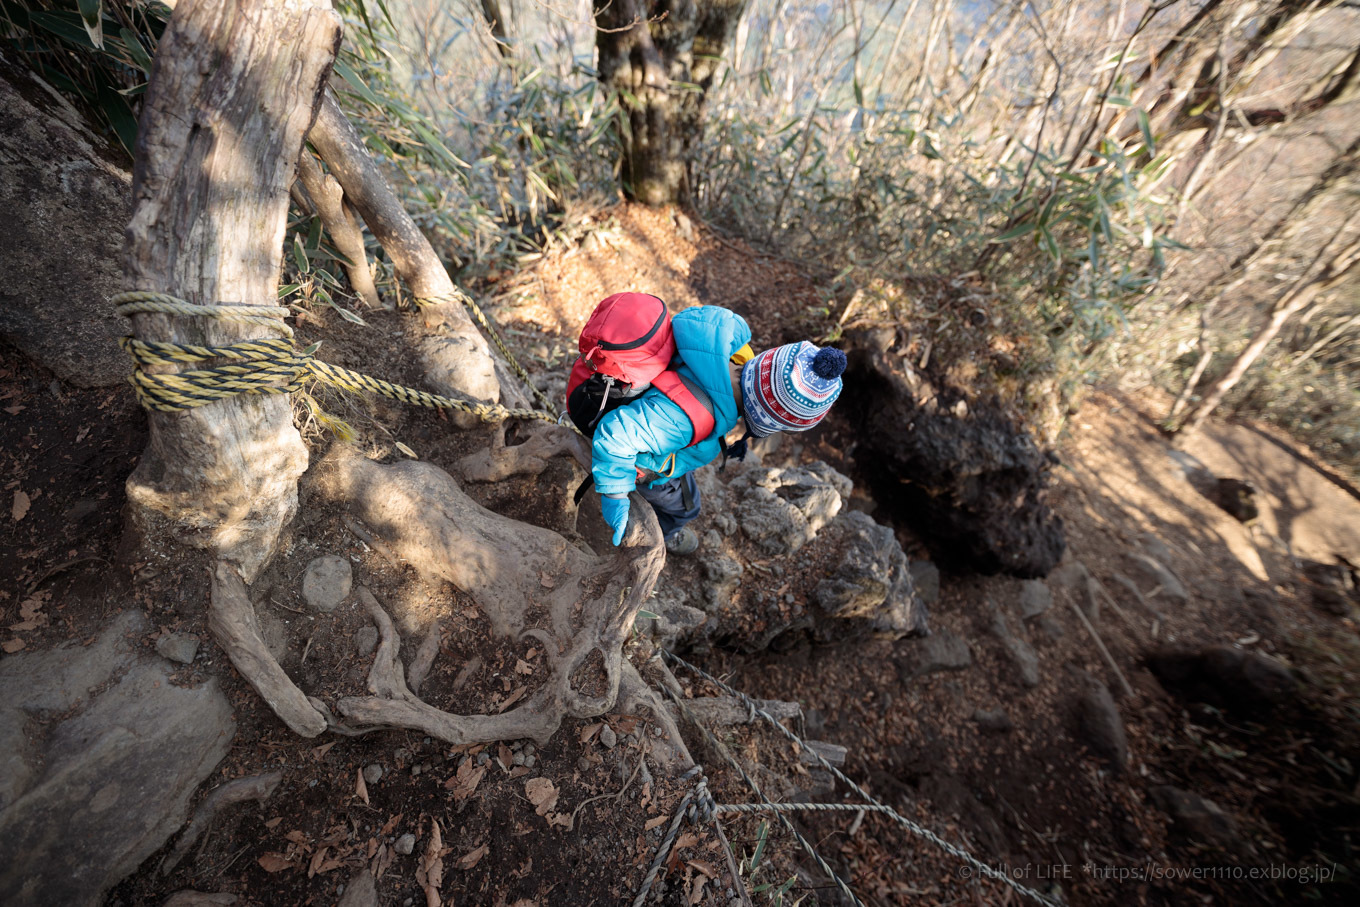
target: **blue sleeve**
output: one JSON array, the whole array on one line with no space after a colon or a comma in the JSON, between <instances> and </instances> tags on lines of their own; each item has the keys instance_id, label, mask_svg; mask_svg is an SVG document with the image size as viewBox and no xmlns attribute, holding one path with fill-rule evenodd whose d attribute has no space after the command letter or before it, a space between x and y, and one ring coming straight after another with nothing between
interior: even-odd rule
<instances>
[{"instance_id":1,"label":"blue sleeve","mask_svg":"<svg viewBox=\"0 0 1360 907\"><path fill-rule=\"evenodd\" d=\"M635 486L637 456L643 452L662 457L685 446L689 441L692 431L689 421L678 407L658 392L650 392L639 400L611 411L604 416L595 432L592 447L592 471L597 491L602 494L631 492Z\"/></svg>"}]
</instances>

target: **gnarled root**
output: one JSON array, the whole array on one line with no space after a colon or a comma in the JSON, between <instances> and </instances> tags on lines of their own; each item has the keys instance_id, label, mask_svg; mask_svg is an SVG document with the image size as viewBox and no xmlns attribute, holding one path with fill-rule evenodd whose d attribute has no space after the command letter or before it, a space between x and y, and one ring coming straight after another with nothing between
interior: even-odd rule
<instances>
[{"instance_id":1,"label":"gnarled root","mask_svg":"<svg viewBox=\"0 0 1360 907\"><path fill-rule=\"evenodd\" d=\"M474 597L497 636L530 636L542 643L551 676L517 707L501 715L453 715L426 703L415 694L398 657L400 640L392 620L366 589L359 594L379 630L380 642L368 683L373 696L342 698L335 707L352 728L375 724L416 729L456 745L522 737L545 743L565 717L594 717L614 707L626 669L620 652L633 618L649 594L664 562L664 548L654 516L644 502L636 501L626 545L601 557L572 545L556 533L492 513L471 500L450 476L431 464L409 461L386 467L340 449L325 463L319 489L344 503L401 560L430 581L446 581ZM528 614L548 614L528 626Z\"/></svg>"},{"instance_id":2,"label":"gnarled root","mask_svg":"<svg viewBox=\"0 0 1360 907\"><path fill-rule=\"evenodd\" d=\"M237 670L256 690L290 729L304 737L315 737L327 729L326 718L308 703L306 696L292 681L266 647L261 635L257 617L247 594L245 584L234 566L220 560L212 574L211 593L208 621L210 630Z\"/></svg>"},{"instance_id":3,"label":"gnarled root","mask_svg":"<svg viewBox=\"0 0 1360 907\"><path fill-rule=\"evenodd\" d=\"M458 461L457 470L468 482L494 482L518 475L539 475L547 468L549 460L558 456L570 455L581 461L584 440L569 428L545 423L534 423L527 430L530 438L518 445L508 446L504 443L504 428L495 433L491 447L471 453Z\"/></svg>"}]
</instances>

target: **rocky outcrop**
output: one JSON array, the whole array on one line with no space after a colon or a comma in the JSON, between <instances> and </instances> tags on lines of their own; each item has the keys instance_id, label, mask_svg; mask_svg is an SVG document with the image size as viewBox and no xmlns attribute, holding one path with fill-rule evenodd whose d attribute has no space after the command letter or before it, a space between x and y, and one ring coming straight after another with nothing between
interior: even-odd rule
<instances>
[{"instance_id":1,"label":"rocky outcrop","mask_svg":"<svg viewBox=\"0 0 1360 907\"><path fill-rule=\"evenodd\" d=\"M214 681L191 687L171 683L174 666L161 658L138 654L133 641L149 629L141 613L128 611L112 622L89 648L72 645L48 651L9 656L0 666L0 781L0 902L10 905L46 904L97 905L107 891L162 845L184 823L191 794L225 756L235 729L229 704Z\"/></svg>"},{"instance_id":2,"label":"rocky outcrop","mask_svg":"<svg viewBox=\"0 0 1360 907\"><path fill-rule=\"evenodd\" d=\"M814 623L820 637L844 638L848 621L859 622L866 634L894 639L926 631L926 614L923 604L914 593L912 572L907 558L890 527L879 525L866 514L854 510L836 517L823 533L841 553L834 571L813 589L812 600L820 613Z\"/></svg>"},{"instance_id":3,"label":"rocky outcrop","mask_svg":"<svg viewBox=\"0 0 1360 907\"><path fill-rule=\"evenodd\" d=\"M1262 713L1287 706L1296 700L1299 692L1297 681L1283 663L1268 656L1226 646L1211 646L1200 649L1169 648L1157 651L1147 658L1147 664L1165 688L1187 700L1206 703L1239 714L1256 717Z\"/></svg>"},{"instance_id":4,"label":"rocky outcrop","mask_svg":"<svg viewBox=\"0 0 1360 907\"><path fill-rule=\"evenodd\" d=\"M698 585L669 584L665 576L649 610L656 615L651 635L664 647L704 647L715 643L760 652L778 640L802 633L819 643L866 637L896 639L927 632L926 598L938 597L938 572L931 563L909 560L892 530L862 512L842 510L853 489L850 480L822 462L782 468L750 464L727 483L708 469L698 478L705 505L716 509L694 568ZM830 565L812 574L804 569L809 563ZM926 595L916 594L920 582Z\"/></svg>"},{"instance_id":5,"label":"rocky outcrop","mask_svg":"<svg viewBox=\"0 0 1360 907\"><path fill-rule=\"evenodd\" d=\"M5 275L0 290L0 335L64 381L79 387L106 387L122 382L131 366L115 341L129 328L107 302L109 296L123 289L122 252L131 196L130 161L85 126L82 117L54 90L0 61L0 209L7 215L0 236L0 271Z\"/></svg>"},{"instance_id":6,"label":"rocky outcrop","mask_svg":"<svg viewBox=\"0 0 1360 907\"><path fill-rule=\"evenodd\" d=\"M729 484L730 492L738 496L737 519L742 532L766 555L793 554L809 541L841 511L844 499L849 497L852 487L850 480L821 461L809 465L786 468L755 467L746 469Z\"/></svg>"},{"instance_id":7,"label":"rocky outcrop","mask_svg":"<svg viewBox=\"0 0 1360 907\"><path fill-rule=\"evenodd\" d=\"M895 520L917 531L930 547L934 560L959 570L1043 577L1060 561L1066 543L1061 521L1043 500L1053 459L1038 448L1031 436L990 403L965 401L960 394L935 385L900 357L890 353L874 333L848 334L850 365L844 381L856 391L841 398L836 413L849 420L855 435L854 461L876 502Z\"/></svg>"}]
</instances>

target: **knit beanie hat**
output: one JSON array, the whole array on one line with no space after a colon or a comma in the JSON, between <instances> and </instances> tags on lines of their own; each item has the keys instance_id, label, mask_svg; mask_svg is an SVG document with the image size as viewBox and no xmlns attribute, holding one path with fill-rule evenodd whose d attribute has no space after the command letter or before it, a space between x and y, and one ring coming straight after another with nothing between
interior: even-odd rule
<instances>
[{"instance_id":1,"label":"knit beanie hat","mask_svg":"<svg viewBox=\"0 0 1360 907\"><path fill-rule=\"evenodd\" d=\"M744 413L748 429L755 437L764 437L780 431L803 431L814 427L824 416L842 390L841 376L846 366L846 354L835 348L819 348L807 340L762 351L743 367L741 377Z\"/></svg>"}]
</instances>

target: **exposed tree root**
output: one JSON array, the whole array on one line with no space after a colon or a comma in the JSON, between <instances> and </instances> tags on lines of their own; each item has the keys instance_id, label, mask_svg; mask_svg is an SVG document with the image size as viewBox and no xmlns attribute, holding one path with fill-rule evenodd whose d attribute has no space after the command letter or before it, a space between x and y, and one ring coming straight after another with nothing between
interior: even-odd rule
<instances>
[{"instance_id":1,"label":"exposed tree root","mask_svg":"<svg viewBox=\"0 0 1360 907\"><path fill-rule=\"evenodd\" d=\"M291 730L305 737L315 737L327 729L327 722L323 715L313 708L301 690L293 683L267 648L262 638L256 614L248 596L244 582L234 566L220 560L212 574L212 588L208 619L209 628L235 667Z\"/></svg>"},{"instance_id":2,"label":"exposed tree root","mask_svg":"<svg viewBox=\"0 0 1360 907\"><path fill-rule=\"evenodd\" d=\"M161 862L160 871L163 876L172 871L212 823L217 814L223 807L248 800L265 800L274 794L282 780L282 771L275 770L257 775L240 778L224 783L212 791L197 808L191 821L180 837L173 851Z\"/></svg>"},{"instance_id":3,"label":"exposed tree root","mask_svg":"<svg viewBox=\"0 0 1360 907\"><path fill-rule=\"evenodd\" d=\"M584 446L584 439L569 428L542 423L534 423L527 427L528 439L521 444L510 446L505 445L503 422L497 432L493 433L491 446L460 459L457 465L459 474L471 482L495 482L519 475L539 475L546 469L550 460L561 455L572 455L580 462L589 463L589 455Z\"/></svg>"},{"instance_id":4,"label":"exposed tree root","mask_svg":"<svg viewBox=\"0 0 1360 907\"><path fill-rule=\"evenodd\" d=\"M418 693L438 653L441 640L441 625L439 621L435 621L430 624L413 660L408 673L408 685L412 692Z\"/></svg>"},{"instance_id":5,"label":"exposed tree root","mask_svg":"<svg viewBox=\"0 0 1360 907\"><path fill-rule=\"evenodd\" d=\"M503 714L459 716L444 712L419 699L415 691L438 650L437 628L414 660L410 683L399 657L400 639L391 618L366 589L359 594L379 630L380 641L368 682L372 696L343 698L335 706L350 728L380 725L417 729L455 745L525 737L545 743L565 717L592 717L610 710L618 700L621 678L632 671L623 662L621 649L636 613L649 594L664 562L664 547L653 513L638 501L626 545L601 557L572 545L554 532L497 515L472 501L448 474L428 463L410 461L385 467L340 448L323 465L318 489L348 507L395 558L415 569L426 581L445 581L473 596L498 636L529 636L543 643L550 678L519 706ZM580 454L564 433L549 433L543 449Z\"/></svg>"}]
</instances>

